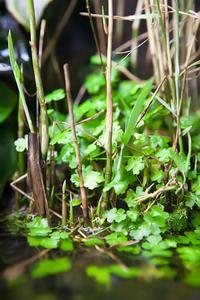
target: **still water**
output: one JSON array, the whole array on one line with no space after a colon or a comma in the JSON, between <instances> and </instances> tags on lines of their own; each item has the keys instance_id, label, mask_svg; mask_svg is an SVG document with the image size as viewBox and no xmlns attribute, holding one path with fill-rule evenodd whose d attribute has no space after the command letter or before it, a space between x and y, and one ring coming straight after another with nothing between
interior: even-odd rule
<instances>
[{"instance_id":1,"label":"still water","mask_svg":"<svg viewBox=\"0 0 200 300\"><path fill-rule=\"evenodd\" d=\"M39 279L32 279L29 270L21 274L16 280L7 280L1 276L0 283L0 299L40 300L60 300L64 299L75 300L80 300L84 299L91 300L98 300L102 299L109 300L133 299L140 300L153 300L157 299L168 300L200 300L200 288L196 288L188 286L176 280L152 280L146 281L139 279L133 279L123 280L116 277L112 277L112 284L110 289L96 283L93 279L88 278L85 273L85 268L88 263L99 263L100 261L104 264L108 259L92 250L88 250L78 254L76 253L72 254L73 267L70 272ZM0 262L1 274L6 269L34 255L34 250L28 246L25 238L12 236L1 227L0 240Z\"/></svg>"}]
</instances>

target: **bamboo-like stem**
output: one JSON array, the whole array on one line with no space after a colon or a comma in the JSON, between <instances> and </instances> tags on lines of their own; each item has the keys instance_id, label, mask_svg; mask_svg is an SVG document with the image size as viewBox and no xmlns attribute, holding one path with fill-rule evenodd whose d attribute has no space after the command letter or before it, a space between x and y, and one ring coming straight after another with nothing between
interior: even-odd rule
<instances>
[{"instance_id":1,"label":"bamboo-like stem","mask_svg":"<svg viewBox=\"0 0 200 300\"><path fill-rule=\"evenodd\" d=\"M175 80L176 98L176 108L178 113L179 103L179 79L180 67L179 62L180 50L179 33L179 5L177 0L173 0L173 8L174 6L176 13L175 11L174 22L174 30L175 48L175 63L174 61L175 67Z\"/></svg>"},{"instance_id":2,"label":"bamboo-like stem","mask_svg":"<svg viewBox=\"0 0 200 300\"><path fill-rule=\"evenodd\" d=\"M107 158L106 160L105 175L105 187L111 181L112 175L112 141L113 119L113 111L112 90L111 82L112 62L112 51L113 29L113 0L108 0L108 12L109 16L108 27L108 34L107 55L107 61L106 82L106 105L107 109L106 114L106 131L105 146ZM104 195L103 199L104 201L102 202L103 208L108 206L109 196L109 192L105 192Z\"/></svg>"},{"instance_id":3,"label":"bamboo-like stem","mask_svg":"<svg viewBox=\"0 0 200 300\"><path fill-rule=\"evenodd\" d=\"M141 21L139 18L138 20L134 20L132 24L132 41L131 50L135 49L131 53L131 63L133 68L135 69L137 64L137 56L138 52L137 48L138 40L138 33ZM139 0L141 1L138 1L135 13L137 15L141 14L143 9L144 4L144 0Z\"/></svg>"},{"instance_id":4,"label":"bamboo-like stem","mask_svg":"<svg viewBox=\"0 0 200 300\"><path fill-rule=\"evenodd\" d=\"M30 40L32 58L33 68L36 86L37 92L37 96L39 101L40 107L40 125L39 123L40 131L40 137L41 151L43 158L45 158L47 153L48 147L48 119L45 101L41 75L39 65L37 50L36 26L35 15L34 4L33 0L29 0L28 2L30 23L30 30L31 42Z\"/></svg>"},{"instance_id":5,"label":"bamboo-like stem","mask_svg":"<svg viewBox=\"0 0 200 300\"><path fill-rule=\"evenodd\" d=\"M123 22L117 22L116 25L115 30L115 34L116 44L118 44L119 45L121 41L123 36L124 24ZM118 0L116 6L117 6L116 10L117 8L117 15L122 16L124 15L125 11L125 2L120 0Z\"/></svg>"},{"instance_id":6,"label":"bamboo-like stem","mask_svg":"<svg viewBox=\"0 0 200 300\"><path fill-rule=\"evenodd\" d=\"M42 19L40 29L39 43L38 58L39 66L41 70L42 66L42 62L43 50L44 42L44 38L46 27L46 20L44 19Z\"/></svg>"},{"instance_id":7,"label":"bamboo-like stem","mask_svg":"<svg viewBox=\"0 0 200 300\"><path fill-rule=\"evenodd\" d=\"M158 62L156 54L155 38L154 36L153 25L153 21L151 13L149 1L147 0L145 0L145 11L148 16L146 21L147 23L148 36L149 40L149 45L152 58L152 62L154 71L154 73L156 84L158 84L160 80L160 72L158 66Z\"/></svg>"},{"instance_id":8,"label":"bamboo-like stem","mask_svg":"<svg viewBox=\"0 0 200 300\"><path fill-rule=\"evenodd\" d=\"M66 194L65 196L66 190L66 179L63 183L62 190L62 225L64 226L66 225L67 217L67 213L66 198Z\"/></svg>"},{"instance_id":9,"label":"bamboo-like stem","mask_svg":"<svg viewBox=\"0 0 200 300\"><path fill-rule=\"evenodd\" d=\"M30 132L33 133L35 132L33 124L29 111L24 93L23 84L23 76L19 67L16 61L14 52L14 48L12 39L12 35L11 31L9 31L8 38L8 45L10 61L13 72L15 78L19 93L20 99L22 103L23 108L26 118Z\"/></svg>"},{"instance_id":10,"label":"bamboo-like stem","mask_svg":"<svg viewBox=\"0 0 200 300\"><path fill-rule=\"evenodd\" d=\"M73 227L73 224L74 220L73 222L74 217L73 214L74 216L73 211L73 201L71 191L70 194L70 208L69 217L69 221L70 227Z\"/></svg>"},{"instance_id":11,"label":"bamboo-like stem","mask_svg":"<svg viewBox=\"0 0 200 300\"><path fill-rule=\"evenodd\" d=\"M180 101L177 113L177 126L175 138L173 146L176 151L179 136L180 128L180 119L183 102L183 99L186 86L187 72L187 66L185 71L182 82L182 86L180 96ZM188 39L187 44L189 45L187 50L185 62L186 66L190 65L189 64L190 57L192 53L192 50L194 46L197 32L199 27L200 22L196 22L192 31Z\"/></svg>"},{"instance_id":12,"label":"bamboo-like stem","mask_svg":"<svg viewBox=\"0 0 200 300\"><path fill-rule=\"evenodd\" d=\"M18 133L17 131L18 138L23 138L24 136L24 131L25 127L24 120L24 112L22 103L20 95L19 94L18 112ZM25 156L23 152L19 152L18 155L18 171L20 176L22 176L25 172ZM23 73L23 67L21 67L21 75L22 87L24 82Z\"/></svg>"},{"instance_id":13,"label":"bamboo-like stem","mask_svg":"<svg viewBox=\"0 0 200 300\"><path fill-rule=\"evenodd\" d=\"M24 126L23 115L24 115L22 103L20 99L19 98L18 113L18 138L23 138L24 134ZM23 152L19 152L18 155L18 168L19 174L21 177L24 173L25 169L25 157Z\"/></svg>"},{"instance_id":14,"label":"bamboo-like stem","mask_svg":"<svg viewBox=\"0 0 200 300\"><path fill-rule=\"evenodd\" d=\"M99 39L100 49L103 54L107 53L106 52L106 42L103 26L102 20L97 18L96 21L97 28ZM99 0L95 0L94 3L94 5L95 13L100 14L101 12L100 2Z\"/></svg>"},{"instance_id":15,"label":"bamboo-like stem","mask_svg":"<svg viewBox=\"0 0 200 300\"><path fill-rule=\"evenodd\" d=\"M82 165L80 153L78 144L78 140L77 138L75 120L73 110L73 102L71 92L71 88L68 63L67 65L66 63L63 68L64 68L65 85L67 97L69 115L70 119L70 124L72 132L72 134L74 142L74 146L77 164L77 169L79 177L80 183L80 188L82 204L82 208L84 221L86 224L88 221L88 215L89 217L88 211L87 196L86 189L84 185L84 181L82 171Z\"/></svg>"}]
</instances>

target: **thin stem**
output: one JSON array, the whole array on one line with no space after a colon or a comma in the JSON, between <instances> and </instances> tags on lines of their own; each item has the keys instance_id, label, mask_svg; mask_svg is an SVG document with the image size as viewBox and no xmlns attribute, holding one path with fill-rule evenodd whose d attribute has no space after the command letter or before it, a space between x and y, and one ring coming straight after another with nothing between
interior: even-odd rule
<instances>
[{"instance_id":1,"label":"thin stem","mask_svg":"<svg viewBox=\"0 0 200 300\"><path fill-rule=\"evenodd\" d=\"M82 206L84 221L86 224L88 221L88 215L89 217L88 210L87 195L85 186L84 185L84 181L82 171L82 165L80 153L78 144L78 140L77 138L75 120L73 110L73 102L71 92L71 88L68 64L64 64L64 68L65 86L66 90L68 106L70 120L70 124L72 132L72 134L74 142L74 146L77 164L78 168L77 169L79 175L80 185L80 189L82 202Z\"/></svg>"},{"instance_id":2,"label":"thin stem","mask_svg":"<svg viewBox=\"0 0 200 300\"><path fill-rule=\"evenodd\" d=\"M113 29L113 0L108 0L109 19L108 22L108 35L107 56L107 62L106 83L106 95L107 93L106 102L107 109L106 116L106 131L105 146L107 158L106 162L105 173L105 187L111 181L112 175L112 141L113 119L113 111L112 90L111 82L112 62L112 51ZM109 194L110 193L106 192L105 191L104 196L103 206L108 206Z\"/></svg>"},{"instance_id":3,"label":"thin stem","mask_svg":"<svg viewBox=\"0 0 200 300\"><path fill-rule=\"evenodd\" d=\"M29 111L24 93L23 84L23 75L16 61L14 52L14 48L12 39L12 35L11 31L9 31L8 38L8 42L9 56L11 65L15 79L18 88L19 94L20 100L21 100L24 111L27 121L30 132L33 133L35 132L31 117Z\"/></svg>"},{"instance_id":4,"label":"thin stem","mask_svg":"<svg viewBox=\"0 0 200 300\"><path fill-rule=\"evenodd\" d=\"M132 26L132 35L131 55L131 63L133 68L135 69L137 64L137 57L138 53L137 49L138 39L138 33L141 21L140 19L133 21ZM142 13L143 8L144 4L144 0L140 0L142 1L138 1L135 14L138 15ZM132 51L134 48L135 50L136 51Z\"/></svg>"},{"instance_id":5,"label":"thin stem","mask_svg":"<svg viewBox=\"0 0 200 300\"><path fill-rule=\"evenodd\" d=\"M106 43L105 36L104 32L103 23L101 19L96 19L97 31L98 31L100 47L101 52L104 54L106 53ZM96 12L98 15L101 11L100 2L99 0L95 0L94 3L95 14Z\"/></svg>"},{"instance_id":6,"label":"thin stem","mask_svg":"<svg viewBox=\"0 0 200 300\"><path fill-rule=\"evenodd\" d=\"M91 16L91 12L90 7L89 0L86 0L86 7L88 12L89 20L93 36L95 43L95 45L96 47L100 58L102 71L103 76L105 77L105 70L103 61L100 47L99 43L95 30L94 24ZM106 78L105 79L106 81Z\"/></svg>"},{"instance_id":7,"label":"thin stem","mask_svg":"<svg viewBox=\"0 0 200 300\"><path fill-rule=\"evenodd\" d=\"M66 179L63 183L62 190L62 225L64 226L66 225L67 215L66 199Z\"/></svg>"},{"instance_id":8,"label":"thin stem","mask_svg":"<svg viewBox=\"0 0 200 300\"><path fill-rule=\"evenodd\" d=\"M35 15L34 4L33 0L29 0L28 2L30 23L30 28L31 42L30 40L32 58L33 68L35 80L37 91L37 96L39 101L40 107L40 137L41 151L43 158L45 158L47 153L48 147L48 119L44 95L42 80L39 65L37 50L36 26Z\"/></svg>"},{"instance_id":9,"label":"thin stem","mask_svg":"<svg viewBox=\"0 0 200 300\"><path fill-rule=\"evenodd\" d=\"M24 112L22 102L20 96L19 96L18 113L18 138L23 138L24 136L24 132L25 126L23 118L24 116ZM25 170L25 156L23 152L19 152L18 155L18 167L19 175L22 176L24 174ZM21 66L21 74L22 86L23 84L23 69Z\"/></svg>"}]
</instances>

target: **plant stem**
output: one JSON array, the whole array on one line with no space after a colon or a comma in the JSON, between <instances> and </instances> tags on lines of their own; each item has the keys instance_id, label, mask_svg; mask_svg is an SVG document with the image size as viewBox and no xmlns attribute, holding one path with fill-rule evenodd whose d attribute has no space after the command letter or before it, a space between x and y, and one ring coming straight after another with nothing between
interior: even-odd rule
<instances>
[{"instance_id":1,"label":"plant stem","mask_svg":"<svg viewBox=\"0 0 200 300\"><path fill-rule=\"evenodd\" d=\"M72 132L74 142L74 146L77 164L77 169L79 176L80 184L80 188L82 203L82 207L84 222L87 223L89 214L88 213L88 209L87 196L86 189L84 185L84 181L82 171L82 165L78 142L75 125L75 120L73 110L73 102L71 92L71 88L68 64L64 64L64 68L65 86L66 90L68 105L69 114L70 120L70 124Z\"/></svg>"},{"instance_id":2,"label":"plant stem","mask_svg":"<svg viewBox=\"0 0 200 300\"><path fill-rule=\"evenodd\" d=\"M106 83L106 94L107 92L106 105L107 109L106 114L106 131L105 146L107 158L106 162L105 173L105 187L111 181L112 175L112 141L113 119L113 111L112 90L111 82L112 62L112 51L113 29L113 0L108 0L108 12L109 16L108 25L108 35L107 56L107 62ZM108 206L109 196L109 192L105 192L103 200L102 204L104 208Z\"/></svg>"},{"instance_id":3,"label":"plant stem","mask_svg":"<svg viewBox=\"0 0 200 300\"><path fill-rule=\"evenodd\" d=\"M25 126L23 118L24 116L24 112L22 103L20 95L19 95L18 112L18 134L17 132L18 138L23 138L24 136L24 132ZM22 176L25 172L25 156L23 152L19 152L18 155L18 166L19 176ZM21 73L22 83L23 85L23 68L21 68Z\"/></svg>"},{"instance_id":4,"label":"plant stem","mask_svg":"<svg viewBox=\"0 0 200 300\"><path fill-rule=\"evenodd\" d=\"M73 206L72 195L70 192L70 206L69 219L69 223L72 228L73 226Z\"/></svg>"},{"instance_id":5,"label":"plant stem","mask_svg":"<svg viewBox=\"0 0 200 300\"><path fill-rule=\"evenodd\" d=\"M97 18L96 20L96 24L99 38L99 41L101 53L105 54L106 52L106 41L104 31L103 24L102 20ZM101 1L98 0L94 1L94 9L96 14L100 14L101 12L100 2Z\"/></svg>"},{"instance_id":6,"label":"plant stem","mask_svg":"<svg viewBox=\"0 0 200 300\"><path fill-rule=\"evenodd\" d=\"M27 121L30 132L33 133L35 132L31 117L29 111L24 93L23 86L23 75L16 61L14 52L14 48L13 44L12 35L11 31L9 31L8 38L8 42L9 56L11 65L14 75L16 83L18 88L20 99L20 100L22 103L22 104Z\"/></svg>"},{"instance_id":7,"label":"plant stem","mask_svg":"<svg viewBox=\"0 0 200 300\"><path fill-rule=\"evenodd\" d=\"M62 225L65 226L66 224L67 215L66 202L66 195L65 197L66 189L66 180L65 180L62 187Z\"/></svg>"},{"instance_id":8,"label":"plant stem","mask_svg":"<svg viewBox=\"0 0 200 300\"><path fill-rule=\"evenodd\" d=\"M41 75L39 65L37 50L36 26L35 15L34 4L33 0L28 0L29 15L30 21L30 31L31 39L30 43L31 47L32 61L35 80L37 92L37 96L39 101L40 107L40 125L39 123L40 131L40 137L41 151L43 158L45 158L48 150L48 119L45 101Z\"/></svg>"},{"instance_id":9,"label":"plant stem","mask_svg":"<svg viewBox=\"0 0 200 300\"><path fill-rule=\"evenodd\" d=\"M101 64L102 73L105 78L105 82L106 81L105 72L104 63L103 61L101 52L99 43L96 32L95 33L95 29L93 21L91 16L91 12L90 7L89 0L86 0L86 7L88 12L89 20L93 36L95 43L95 45L97 49L98 54L100 58Z\"/></svg>"}]
</instances>

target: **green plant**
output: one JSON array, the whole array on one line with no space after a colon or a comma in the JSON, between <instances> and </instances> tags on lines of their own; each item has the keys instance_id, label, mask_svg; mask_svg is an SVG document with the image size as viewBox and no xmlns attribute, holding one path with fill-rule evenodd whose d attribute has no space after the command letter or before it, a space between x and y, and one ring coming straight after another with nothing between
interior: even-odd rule
<instances>
[{"instance_id":1,"label":"green plant","mask_svg":"<svg viewBox=\"0 0 200 300\"><path fill-rule=\"evenodd\" d=\"M31 246L73 252L74 242L79 242L84 247L92 247L110 257L118 265L100 266L90 265L86 270L88 277L94 277L99 283L109 286L112 275L124 278L145 277L145 272L133 266L127 267L115 254L120 256L127 254L149 262L149 274L154 278L173 278L177 272L169 266L175 252L186 269L191 269L194 274L198 273L195 266L199 260L199 214L189 217L200 208L200 154L200 137L198 130L200 114L192 112L188 94L189 88L187 77L191 68L198 66L199 62L193 63L192 51L199 26L199 20L196 14L191 12L190 5L185 13L180 10L178 1L172 1L172 7L168 7L168 1L144 1L145 14L133 18L145 19L147 24L149 44L154 72L153 76L146 81L138 80L128 69L130 60L126 58L113 61L112 54L113 26L113 0L108 0L109 16L102 15L105 28L108 17L108 37L107 58L100 54L100 47L95 36L98 53L90 58L92 72L85 79L84 85L88 98L79 103L73 102L68 65L64 64L64 72L68 114L61 112L58 105L65 97L65 93L61 88L53 91L45 97L43 89L36 48L36 28L33 1L29 0L29 5L31 34L32 60L40 109L40 129L41 151L47 167L48 180L42 177L42 188L46 187L51 200L45 204L50 207L50 217L48 221L42 216L35 216L27 225L28 241ZM27 106L23 88L23 75L15 59L11 33L8 38L11 63L21 100L31 134L35 131ZM186 29L188 17L193 18L194 30L186 39L189 46L184 54L181 47L182 39L181 30ZM33 277L40 277L40 273L49 275L46 270L53 262L47 261L33 272ZM17 150L22 151L27 149L26 139L21 136L15 143ZM52 269L52 274L59 271L68 270L71 266L69 262L61 260L64 266L59 261L58 268ZM95 35L89 4L87 0L88 15ZM101 67L103 71L106 64L106 82L103 73L98 74ZM29 200L37 202L37 198L27 195ZM182 55L186 60L186 64L181 64ZM40 162L36 160L36 166L41 167ZM192 281L190 276L185 281ZM79 217L81 209L83 217ZM59 165L60 171L55 170Z\"/></svg>"}]
</instances>

